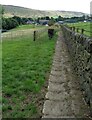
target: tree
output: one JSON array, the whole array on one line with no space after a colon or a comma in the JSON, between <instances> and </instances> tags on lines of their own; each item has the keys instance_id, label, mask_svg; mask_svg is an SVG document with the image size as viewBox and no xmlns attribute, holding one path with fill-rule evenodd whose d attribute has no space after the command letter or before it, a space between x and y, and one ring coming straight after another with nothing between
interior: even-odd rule
<instances>
[{"instance_id":1,"label":"tree","mask_svg":"<svg viewBox=\"0 0 92 120\"><path fill-rule=\"evenodd\" d=\"M63 17L59 16L58 17L58 21L62 21L63 19Z\"/></svg>"},{"instance_id":2,"label":"tree","mask_svg":"<svg viewBox=\"0 0 92 120\"><path fill-rule=\"evenodd\" d=\"M5 18L2 18L2 29L6 29L5 30L7 29L7 25L6 20Z\"/></svg>"},{"instance_id":3,"label":"tree","mask_svg":"<svg viewBox=\"0 0 92 120\"><path fill-rule=\"evenodd\" d=\"M38 17L36 21L37 21L38 24L40 20L40 17Z\"/></svg>"},{"instance_id":4,"label":"tree","mask_svg":"<svg viewBox=\"0 0 92 120\"><path fill-rule=\"evenodd\" d=\"M14 16L13 19L15 19L18 23L19 25L23 24L23 22L22 18L18 17L19 16Z\"/></svg>"},{"instance_id":5,"label":"tree","mask_svg":"<svg viewBox=\"0 0 92 120\"><path fill-rule=\"evenodd\" d=\"M21 18L22 20L22 24L26 24L29 19L27 18Z\"/></svg>"},{"instance_id":6,"label":"tree","mask_svg":"<svg viewBox=\"0 0 92 120\"><path fill-rule=\"evenodd\" d=\"M46 16L45 20L46 18L46 20L50 20L49 16Z\"/></svg>"},{"instance_id":7,"label":"tree","mask_svg":"<svg viewBox=\"0 0 92 120\"><path fill-rule=\"evenodd\" d=\"M41 17L41 20L45 20L45 17Z\"/></svg>"},{"instance_id":8,"label":"tree","mask_svg":"<svg viewBox=\"0 0 92 120\"><path fill-rule=\"evenodd\" d=\"M4 13L4 9L2 5L0 5L0 29L2 29L2 21Z\"/></svg>"},{"instance_id":9,"label":"tree","mask_svg":"<svg viewBox=\"0 0 92 120\"><path fill-rule=\"evenodd\" d=\"M55 21L55 20L52 16L50 21L49 19L48 25L50 26L54 25Z\"/></svg>"},{"instance_id":10,"label":"tree","mask_svg":"<svg viewBox=\"0 0 92 120\"><path fill-rule=\"evenodd\" d=\"M2 17L3 18L4 13L4 9L2 5L0 5L0 13L1 17L0 18Z\"/></svg>"},{"instance_id":11,"label":"tree","mask_svg":"<svg viewBox=\"0 0 92 120\"><path fill-rule=\"evenodd\" d=\"M18 26L18 23L15 19L11 18L3 18L2 21L2 29L5 30L9 30Z\"/></svg>"}]
</instances>

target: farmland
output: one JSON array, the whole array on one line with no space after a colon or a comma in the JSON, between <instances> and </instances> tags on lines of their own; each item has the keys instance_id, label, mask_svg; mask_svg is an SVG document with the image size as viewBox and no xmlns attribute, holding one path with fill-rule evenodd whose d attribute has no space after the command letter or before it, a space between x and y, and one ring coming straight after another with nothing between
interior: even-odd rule
<instances>
[{"instance_id":1,"label":"farmland","mask_svg":"<svg viewBox=\"0 0 92 120\"><path fill-rule=\"evenodd\" d=\"M79 31L80 33L82 28L83 29L85 30L84 33L86 36L91 36L92 32L92 23L88 22L84 23L85 22L80 22L76 23L66 24L71 27L75 26L73 27L78 28L79 28Z\"/></svg>"},{"instance_id":2,"label":"farmland","mask_svg":"<svg viewBox=\"0 0 92 120\"><path fill-rule=\"evenodd\" d=\"M55 44L57 39L57 35L58 29L54 28L56 32L53 38L49 40L47 32L48 27L44 26L45 27L40 26L26 25L22 25L15 28L13 29L8 32L3 33L2 52L3 52L2 57L2 106L2 112L3 118L40 118L42 115L42 110L43 104L45 100L45 95L47 91L48 80L52 64L53 57L55 50ZM90 29L90 23L77 23L75 24L67 24L70 26L80 27L80 29L86 29L88 32ZM33 41L34 39L33 34L34 36L34 29L36 32L36 39L37 40ZM90 33L85 33L85 35L90 36Z\"/></svg>"},{"instance_id":3,"label":"farmland","mask_svg":"<svg viewBox=\"0 0 92 120\"><path fill-rule=\"evenodd\" d=\"M37 26L34 24L31 24L27 25L21 25L13 29L12 30L12 31L19 30L23 30L28 29L26 30L31 29L38 29L36 28L40 29L38 28L43 28L45 27L41 25L37 25Z\"/></svg>"},{"instance_id":4,"label":"farmland","mask_svg":"<svg viewBox=\"0 0 92 120\"><path fill-rule=\"evenodd\" d=\"M2 112L3 118L31 118L33 117L40 118L42 113L41 114L42 107L44 100L44 96L47 90L48 77L49 75L52 63L57 35L54 36L53 39L49 40L46 30L45 30L36 41L33 41L33 33L31 36L30 34L23 37L23 35L19 37L14 37L13 40L8 38L8 39L3 41L2 44L2 53L3 51L2 60L2 101L3 105L2 108ZM26 29L30 28L29 27L26 26ZM23 25L22 28L24 29Z\"/></svg>"}]
</instances>

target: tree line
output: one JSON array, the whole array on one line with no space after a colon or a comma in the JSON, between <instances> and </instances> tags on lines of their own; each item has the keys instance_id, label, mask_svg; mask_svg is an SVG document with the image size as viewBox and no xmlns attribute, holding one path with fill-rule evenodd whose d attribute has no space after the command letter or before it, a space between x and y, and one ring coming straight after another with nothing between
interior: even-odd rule
<instances>
[{"instance_id":1,"label":"tree line","mask_svg":"<svg viewBox=\"0 0 92 120\"><path fill-rule=\"evenodd\" d=\"M31 18L23 18L16 16L15 16L11 18L4 18L3 16L2 21L2 29L5 30L9 30L14 28L20 25L22 25L27 24L25 23L29 20L33 21L33 19Z\"/></svg>"},{"instance_id":2,"label":"tree line","mask_svg":"<svg viewBox=\"0 0 92 120\"><path fill-rule=\"evenodd\" d=\"M56 17L58 18L48 17L50 16L43 17L39 17L34 19L32 18L23 18L16 16L11 17L13 18L4 18L2 15L2 30L4 31L12 29L20 25L24 25L27 24L27 21L33 21L34 24L37 23L39 24L40 22L38 21L43 20L49 20L49 25L53 25L54 23L59 21L72 22L77 22L84 21L85 19L85 15L84 15L80 17L78 17L64 18L60 16ZM88 20L92 17L87 16L87 18L86 19Z\"/></svg>"}]
</instances>

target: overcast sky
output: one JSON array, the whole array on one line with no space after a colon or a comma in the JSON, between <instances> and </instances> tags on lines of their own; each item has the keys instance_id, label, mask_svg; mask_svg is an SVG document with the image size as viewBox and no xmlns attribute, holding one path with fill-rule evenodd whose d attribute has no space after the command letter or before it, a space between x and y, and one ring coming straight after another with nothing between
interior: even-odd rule
<instances>
[{"instance_id":1,"label":"overcast sky","mask_svg":"<svg viewBox=\"0 0 92 120\"><path fill-rule=\"evenodd\" d=\"M0 4L11 5L20 6L34 9L45 10L60 10L71 11L75 11L87 13L90 13L90 3L92 0L0 0Z\"/></svg>"}]
</instances>

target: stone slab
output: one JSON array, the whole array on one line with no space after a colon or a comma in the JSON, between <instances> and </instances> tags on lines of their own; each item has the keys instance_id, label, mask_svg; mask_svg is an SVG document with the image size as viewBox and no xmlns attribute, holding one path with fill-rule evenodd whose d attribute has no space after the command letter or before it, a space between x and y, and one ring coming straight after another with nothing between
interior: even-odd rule
<instances>
[{"instance_id":1,"label":"stone slab","mask_svg":"<svg viewBox=\"0 0 92 120\"><path fill-rule=\"evenodd\" d=\"M48 89L48 91L55 92L62 92L60 93L65 92L64 83L61 84L57 83L49 82Z\"/></svg>"},{"instance_id":2,"label":"stone slab","mask_svg":"<svg viewBox=\"0 0 92 120\"><path fill-rule=\"evenodd\" d=\"M61 84L66 82L66 77L62 72L62 76L57 76L59 77L51 75L50 74L49 81L51 81L52 82Z\"/></svg>"},{"instance_id":3,"label":"stone slab","mask_svg":"<svg viewBox=\"0 0 92 120\"><path fill-rule=\"evenodd\" d=\"M73 116L73 113L70 108L68 104L69 103L65 101L63 102L59 102L47 100L45 102L43 111L44 115L58 116L63 116L61 117L66 116L71 116L69 115Z\"/></svg>"},{"instance_id":4,"label":"stone slab","mask_svg":"<svg viewBox=\"0 0 92 120\"><path fill-rule=\"evenodd\" d=\"M58 101L56 100L63 102L61 101L69 100L69 96L70 97L68 93L63 91L61 92L49 92L51 91L47 92L46 97L46 98L50 100L53 100Z\"/></svg>"}]
</instances>

